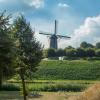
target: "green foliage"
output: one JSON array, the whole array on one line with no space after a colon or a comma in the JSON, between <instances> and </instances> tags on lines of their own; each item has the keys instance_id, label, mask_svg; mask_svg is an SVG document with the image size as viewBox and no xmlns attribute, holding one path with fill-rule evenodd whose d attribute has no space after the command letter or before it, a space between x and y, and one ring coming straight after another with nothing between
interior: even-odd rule
<instances>
[{"instance_id":1,"label":"green foliage","mask_svg":"<svg viewBox=\"0 0 100 100\"><path fill-rule=\"evenodd\" d=\"M88 57L96 57L97 56L96 52L99 48L99 42L95 45L97 46L95 46L91 44L86 42L82 42L80 45L80 47L76 48L75 48L71 46L69 46L64 49L57 49L59 50L50 49L44 50L44 58L47 57L45 58L49 57L47 58L54 57L58 57L65 56L67 59L68 57L70 61L70 58L76 59Z\"/></svg>"},{"instance_id":2,"label":"green foliage","mask_svg":"<svg viewBox=\"0 0 100 100\"><path fill-rule=\"evenodd\" d=\"M77 48L76 55L78 57L85 57L86 55L86 54L85 50L81 48Z\"/></svg>"},{"instance_id":3,"label":"green foliage","mask_svg":"<svg viewBox=\"0 0 100 100\"><path fill-rule=\"evenodd\" d=\"M97 42L96 44L96 48L99 49L100 49L100 42Z\"/></svg>"},{"instance_id":4,"label":"green foliage","mask_svg":"<svg viewBox=\"0 0 100 100\"><path fill-rule=\"evenodd\" d=\"M58 81L60 80L56 81L52 81L54 80L43 82L41 80L38 82L39 81L33 82L27 81L26 86L27 86L27 90L30 91L41 91L54 92L61 91L65 91L69 92L69 91L73 92L77 92L82 91L91 84L91 82L85 81L84 82L78 81L80 82L76 81L64 81L66 80ZM6 84L4 90L11 91L15 91L13 90L18 91L20 90L20 87L21 83L20 82L18 83L13 82L15 83L10 83Z\"/></svg>"},{"instance_id":5,"label":"green foliage","mask_svg":"<svg viewBox=\"0 0 100 100\"><path fill-rule=\"evenodd\" d=\"M48 84L46 86L46 83L43 87L35 88L32 89L31 87L31 89L34 91L43 91L54 92L61 91L65 91L70 92L68 91L74 92L78 92L83 90L87 87L86 86L79 84L50 84L52 85Z\"/></svg>"},{"instance_id":6,"label":"green foliage","mask_svg":"<svg viewBox=\"0 0 100 100\"><path fill-rule=\"evenodd\" d=\"M0 88L0 91L20 91L20 87L18 85L10 84L3 84L2 88Z\"/></svg>"},{"instance_id":7,"label":"green foliage","mask_svg":"<svg viewBox=\"0 0 100 100\"><path fill-rule=\"evenodd\" d=\"M42 49L41 44L37 41L36 40L33 36L34 36L34 34L31 28L30 23L27 23L26 18L25 20L24 16L20 15L22 16L17 17L14 22L13 25L13 32L15 36L17 44L16 46L17 50L17 60L16 58L17 68L18 66L17 70L19 74L22 81L23 93L24 100L27 100L26 97L28 93L27 94L25 83L25 76L30 77L31 77L32 73L36 71L38 65L42 58Z\"/></svg>"},{"instance_id":8,"label":"green foliage","mask_svg":"<svg viewBox=\"0 0 100 100\"><path fill-rule=\"evenodd\" d=\"M91 48L87 48L89 49L86 49L86 56L89 57L94 57L95 55L95 50Z\"/></svg>"},{"instance_id":9,"label":"green foliage","mask_svg":"<svg viewBox=\"0 0 100 100\"><path fill-rule=\"evenodd\" d=\"M41 79L49 79L47 80L56 79L62 79L77 80L99 80L100 78L100 61L93 61L79 60L76 60L72 61L42 61L40 64L40 66L37 72L36 73L36 78Z\"/></svg>"},{"instance_id":10,"label":"green foliage","mask_svg":"<svg viewBox=\"0 0 100 100\"><path fill-rule=\"evenodd\" d=\"M8 76L10 76L14 74L15 70L14 62L15 56L14 58L15 55L15 51L16 53L14 46L14 41L13 36L11 30L11 26L10 28L9 22L10 16L6 16L5 12L4 12L0 14L0 88L2 84L2 80L8 78Z\"/></svg>"},{"instance_id":11,"label":"green foliage","mask_svg":"<svg viewBox=\"0 0 100 100\"><path fill-rule=\"evenodd\" d=\"M66 56L69 57L76 57L76 55L77 51L74 49L66 49Z\"/></svg>"},{"instance_id":12,"label":"green foliage","mask_svg":"<svg viewBox=\"0 0 100 100\"><path fill-rule=\"evenodd\" d=\"M35 71L38 64L41 61L42 57L42 49L41 44L37 41L36 40L34 37L34 33L31 28L30 23L28 23L24 17L25 16L20 15L22 16L17 17L14 22L13 25L13 32L14 32L17 44L17 46L16 47L18 52L17 53L17 61L16 61L18 64L19 72L20 72L22 68L24 70L20 73L22 74L22 73L27 76L30 76L31 72L34 72Z\"/></svg>"},{"instance_id":13,"label":"green foliage","mask_svg":"<svg viewBox=\"0 0 100 100\"><path fill-rule=\"evenodd\" d=\"M47 58L51 57L55 57L56 56L56 52L55 49L51 48L47 50L46 53L46 57L49 57Z\"/></svg>"},{"instance_id":14,"label":"green foliage","mask_svg":"<svg viewBox=\"0 0 100 100\"><path fill-rule=\"evenodd\" d=\"M98 49L97 51L96 49L95 55L98 57L100 57L100 49Z\"/></svg>"},{"instance_id":15,"label":"green foliage","mask_svg":"<svg viewBox=\"0 0 100 100\"><path fill-rule=\"evenodd\" d=\"M65 50L68 49L74 49L74 47L70 46L69 46L65 48Z\"/></svg>"},{"instance_id":16,"label":"green foliage","mask_svg":"<svg viewBox=\"0 0 100 100\"><path fill-rule=\"evenodd\" d=\"M37 84L37 87L34 87L33 85L29 87L29 90L34 91L41 91L54 92L61 91L65 91L70 92L68 91L74 92L78 92L84 90L86 87L86 85L79 84L75 84L69 83L71 84L45 84L38 86Z\"/></svg>"},{"instance_id":17,"label":"green foliage","mask_svg":"<svg viewBox=\"0 0 100 100\"><path fill-rule=\"evenodd\" d=\"M64 56L66 55L66 51L62 49L58 49L57 51L56 49L56 55L57 57Z\"/></svg>"},{"instance_id":18,"label":"green foliage","mask_svg":"<svg viewBox=\"0 0 100 100\"><path fill-rule=\"evenodd\" d=\"M91 44L84 41L84 43L83 41L80 45L81 48L93 48L95 47Z\"/></svg>"}]
</instances>

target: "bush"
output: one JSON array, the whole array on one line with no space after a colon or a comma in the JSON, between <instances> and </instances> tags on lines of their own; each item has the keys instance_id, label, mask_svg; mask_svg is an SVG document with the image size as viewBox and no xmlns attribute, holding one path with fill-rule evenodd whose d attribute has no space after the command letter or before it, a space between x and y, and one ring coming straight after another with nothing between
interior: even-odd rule
<instances>
[{"instance_id":1,"label":"bush","mask_svg":"<svg viewBox=\"0 0 100 100\"><path fill-rule=\"evenodd\" d=\"M86 56L89 57L94 57L95 55L95 51L96 50L90 48L86 49Z\"/></svg>"},{"instance_id":2,"label":"bush","mask_svg":"<svg viewBox=\"0 0 100 100\"><path fill-rule=\"evenodd\" d=\"M12 84L3 84L2 88L0 88L1 91L20 91L20 86Z\"/></svg>"},{"instance_id":3,"label":"bush","mask_svg":"<svg viewBox=\"0 0 100 100\"><path fill-rule=\"evenodd\" d=\"M34 85L30 87L29 88L30 91L41 91L54 92L61 91L65 91L69 92L69 91L73 92L77 92L82 91L86 88L86 85L84 84L75 84L72 83L68 84L44 84L43 86L43 84L40 86L38 86L34 87Z\"/></svg>"},{"instance_id":4,"label":"bush","mask_svg":"<svg viewBox=\"0 0 100 100\"><path fill-rule=\"evenodd\" d=\"M99 49L95 51L96 56L99 57L100 57L100 49Z\"/></svg>"}]
</instances>

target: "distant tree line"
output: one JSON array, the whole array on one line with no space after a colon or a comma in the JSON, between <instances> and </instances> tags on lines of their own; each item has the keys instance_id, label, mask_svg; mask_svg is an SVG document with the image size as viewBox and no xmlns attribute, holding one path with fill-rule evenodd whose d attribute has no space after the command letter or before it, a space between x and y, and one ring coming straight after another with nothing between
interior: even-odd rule
<instances>
[{"instance_id":1,"label":"distant tree line","mask_svg":"<svg viewBox=\"0 0 100 100\"><path fill-rule=\"evenodd\" d=\"M44 57L48 57L46 58L51 57L59 57L63 56L70 57L81 57L79 58L88 57L100 57L100 42L97 42L96 45L93 45L84 41L84 42L81 43L80 46L81 47L75 48L71 46L69 46L64 49L60 49L56 50L52 48L44 50Z\"/></svg>"}]
</instances>

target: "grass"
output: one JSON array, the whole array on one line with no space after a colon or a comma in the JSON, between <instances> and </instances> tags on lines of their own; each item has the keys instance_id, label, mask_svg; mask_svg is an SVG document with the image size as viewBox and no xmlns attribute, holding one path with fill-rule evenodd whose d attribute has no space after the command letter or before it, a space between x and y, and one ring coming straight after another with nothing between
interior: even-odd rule
<instances>
[{"instance_id":1,"label":"grass","mask_svg":"<svg viewBox=\"0 0 100 100\"><path fill-rule=\"evenodd\" d=\"M83 92L35 92L39 95L36 96L35 94L35 97L33 92L30 92L27 98L29 99L27 100L100 100L100 83L96 84L92 86L91 86L86 90ZM23 100L23 98L20 92L16 91L18 92L15 91L11 92L13 91L6 92L8 91L0 91L0 100Z\"/></svg>"},{"instance_id":2,"label":"grass","mask_svg":"<svg viewBox=\"0 0 100 100\"><path fill-rule=\"evenodd\" d=\"M35 74L36 79L45 80L57 80L61 79L62 80L67 80L65 79L70 80L100 80L100 61L94 61L80 60L64 61L52 60L54 61L43 61L41 62L37 72Z\"/></svg>"},{"instance_id":3,"label":"grass","mask_svg":"<svg viewBox=\"0 0 100 100\"><path fill-rule=\"evenodd\" d=\"M23 100L22 95L21 97L20 92L16 91L18 92L14 91L8 91L10 92L6 91L0 91L0 100Z\"/></svg>"},{"instance_id":4,"label":"grass","mask_svg":"<svg viewBox=\"0 0 100 100\"><path fill-rule=\"evenodd\" d=\"M89 85L83 84L69 83L61 83L63 84L59 83L48 83L50 84L45 83L41 84L41 83L36 84L38 83L33 84L35 83L27 83L26 86L27 90L30 91L41 91L50 92L65 91L70 92L68 91L77 92L82 91ZM7 86L5 85L2 89L2 90L9 91L20 91L21 89L21 83L10 83L12 84L7 84Z\"/></svg>"},{"instance_id":5,"label":"grass","mask_svg":"<svg viewBox=\"0 0 100 100\"><path fill-rule=\"evenodd\" d=\"M100 83L100 81L91 81L87 80L89 81L85 80L35 80L33 81L26 81L26 86L28 91L43 91L52 92L61 91L65 91L70 92L68 91L74 92L78 92L82 91L90 85L96 83ZM9 80L7 85L6 88L3 89L6 90L11 91L16 89L16 91L20 90L21 84L20 80L19 82L18 80L17 82L13 80L14 81L11 81Z\"/></svg>"},{"instance_id":6,"label":"grass","mask_svg":"<svg viewBox=\"0 0 100 100\"><path fill-rule=\"evenodd\" d=\"M41 84L43 85L39 84L38 85L36 84L30 84L32 85L28 85L28 89L32 91L43 91L54 92L61 91L65 91L70 92L68 91L77 92L84 90L86 87L86 85L78 84Z\"/></svg>"}]
</instances>

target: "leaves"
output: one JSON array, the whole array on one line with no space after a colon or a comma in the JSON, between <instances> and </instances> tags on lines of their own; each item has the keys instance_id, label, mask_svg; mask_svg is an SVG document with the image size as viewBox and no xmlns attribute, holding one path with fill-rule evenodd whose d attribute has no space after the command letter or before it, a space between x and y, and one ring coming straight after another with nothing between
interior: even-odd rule
<instances>
[{"instance_id":1,"label":"leaves","mask_svg":"<svg viewBox=\"0 0 100 100\"><path fill-rule=\"evenodd\" d=\"M25 16L19 15L21 16L17 17L13 24L13 28L14 36L15 36L17 45L16 44L17 52L17 56L19 59L18 64L19 62L19 66L17 66L22 68L22 66L25 72L26 77L27 76L26 74L32 71L34 72L36 68L35 68L41 60L42 56L42 49L41 44L37 41L36 40L34 37L34 33L31 28L30 23L28 23L24 17Z\"/></svg>"}]
</instances>

